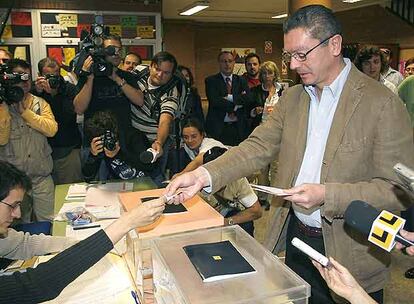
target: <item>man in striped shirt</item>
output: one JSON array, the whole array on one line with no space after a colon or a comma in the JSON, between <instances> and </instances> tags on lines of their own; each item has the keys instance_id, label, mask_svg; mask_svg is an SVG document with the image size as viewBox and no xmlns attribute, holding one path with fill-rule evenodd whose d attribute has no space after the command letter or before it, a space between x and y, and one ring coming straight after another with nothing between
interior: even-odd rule
<instances>
[{"instance_id":1,"label":"man in striped shirt","mask_svg":"<svg viewBox=\"0 0 414 304\"><path fill-rule=\"evenodd\" d=\"M176 74L177 62L174 56L167 52L163 51L156 54L153 58L149 67L141 66L137 66L135 72L138 76L138 83L139 89L144 93L144 102L142 106L135 105L131 105L131 113L132 126L145 134L152 144L151 146L158 154L158 164L153 172L152 177L156 183L160 185L165 178L164 173L166 166L168 150L170 145L169 135L171 126L178 112L184 107L187 94L187 89L185 83L182 78Z\"/></svg>"}]
</instances>

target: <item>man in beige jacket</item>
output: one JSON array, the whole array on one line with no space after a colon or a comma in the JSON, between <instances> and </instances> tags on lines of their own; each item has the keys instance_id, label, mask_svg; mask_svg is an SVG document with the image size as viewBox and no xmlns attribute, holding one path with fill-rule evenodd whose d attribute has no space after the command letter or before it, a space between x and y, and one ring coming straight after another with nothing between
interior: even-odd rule
<instances>
[{"instance_id":1,"label":"man in beige jacket","mask_svg":"<svg viewBox=\"0 0 414 304\"><path fill-rule=\"evenodd\" d=\"M20 79L14 86L19 87L23 90L24 96L22 100L8 105L6 102L0 103L0 159L11 163L24 172L30 177L33 186L30 195L33 202L33 218L31 218L31 210L22 214L22 218L24 222L28 222L32 219L42 221L52 219L54 207L54 184L51 175L53 164L51 156L51 149L47 141L47 137L53 137L56 133L58 129L58 125L56 121L49 105L45 100L30 93L31 85L31 79L30 66L26 61L19 59L13 59L7 62L8 68L8 73L16 73Z\"/></svg>"},{"instance_id":2,"label":"man in beige jacket","mask_svg":"<svg viewBox=\"0 0 414 304\"><path fill-rule=\"evenodd\" d=\"M286 243L286 264L311 284L312 292L310 303L330 303L342 301L339 297L331 293L307 257L291 247L290 241L295 235L325 255L332 256L349 270L368 293L380 304L383 300L382 290L387 280L390 255L369 244L365 237L344 226L343 214L350 202L357 199L366 201L379 209L386 209L393 212L402 208L393 186L387 179L397 179L391 168L399 161L410 167L414 167L414 151L412 131L408 114L400 99L386 88L358 71L349 60L342 57L342 44L341 27L331 11L321 5L311 5L301 9L288 18L284 25L284 58L301 78L303 84L292 87L283 95L268 120L254 131L249 138L216 160L174 180L167 188L168 196L180 189L182 193L174 201L182 201L194 195L202 188L214 192L231 181L250 174L278 158L279 166L276 178L276 186L284 188L289 195L278 210L278 216L272 219L265 245L275 253Z\"/></svg>"}]
</instances>

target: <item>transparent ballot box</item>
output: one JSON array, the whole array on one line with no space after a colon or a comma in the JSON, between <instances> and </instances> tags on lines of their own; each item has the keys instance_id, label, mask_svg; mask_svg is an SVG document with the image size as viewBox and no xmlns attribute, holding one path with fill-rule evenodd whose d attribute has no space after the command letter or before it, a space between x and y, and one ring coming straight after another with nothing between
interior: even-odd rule
<instances>
[{"instance_id":1,"label":"transparent ballot box","mask_svg":"<svg viewBox=\"0 0 414 304\"><path fill-rule=\"evenodd\" d=\"M152 248L153 268L154 293L157 304L201 304L252 303L258 304L293 303L307 303L310 295L310 285L285 265L275 256L239 227L233 226L205 229L168 236L160 237L152 240L151 244ZM237 250L256 271L241 276L205 283L183 250L184 246L225 241L230 241Z\"/></svg>"},{"instance_id":2,"label":"transparent ballot box","mask_svg":"<svg viewBox=\"0 0 414 304\"><path fill-rule=\"evenodd\" d=\"M152 267L151 248L150 241L154 238L162 236L175 234L187 231L191 231L213 227L223 226L224 218L198 195L183 203L187 211L176 213L164 214L155 223L142 227L138 228L127 235L127 250L125 256L127 263L135 282L141 302L144 304L154 303L153 294ZM147 199L158 197L163 194L164 189L157 189L143 191L123 193L119 193L119 199L125 210L129 211Z\"/></svg>"}]
</instances>

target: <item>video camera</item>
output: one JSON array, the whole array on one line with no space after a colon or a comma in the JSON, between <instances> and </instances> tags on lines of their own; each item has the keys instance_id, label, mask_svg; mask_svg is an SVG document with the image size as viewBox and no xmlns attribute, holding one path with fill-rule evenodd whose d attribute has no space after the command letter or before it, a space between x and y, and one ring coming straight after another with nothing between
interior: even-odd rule
<instances>
[{"instance_id":1,"label":"video camera","mask_svg":"<svg viewBox=\"0 0 414 304\"><path fill-rule=\"evenodd\" d=\"M8 73L8 66L5 64L0 65L0 103L4 102L9 105L20 102L24 97L24 93L23 89L14 85L21 82L30 80L29 74L25 73Z\"/></svg>"},{"instance_id":2,"label":"video camera","mask_svg":"<svg viewBox=\"0 0 414 304\"><path fill-rule=\"evenodd\" d=\"M109 35L109 28L103 25L103 15L95 15L95 23L91 25L90 34L83 30L81 36L82 41L81 41L79 46L80 50L78 61L74 71L79 76L84 62L89 55L93 58L93 64L91 68L91 72L97 77L102 76L111 76L113 68L112 64L105 60L105 55L112 56L116 53L115 47L111 46L104 48L103 44L105 35Z\"/></svg>"}]
</instances>

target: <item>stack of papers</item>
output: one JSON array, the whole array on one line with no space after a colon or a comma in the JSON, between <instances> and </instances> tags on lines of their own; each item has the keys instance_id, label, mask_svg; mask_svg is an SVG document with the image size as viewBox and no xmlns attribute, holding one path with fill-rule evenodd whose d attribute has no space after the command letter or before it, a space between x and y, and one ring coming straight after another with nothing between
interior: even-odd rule
<instances>
[{"instance_id":1,"label":"stack of papers","mask_svg":"<svg viewBox=\"0 0 414 304\"><path fill-rule=\"evenodd\" d=\"M97 218L99 219L120 218L120 212L121 208L117 192L108 191L95 188L89 188L86 195L85 200L85 208Z\"/></svg>"},{"instance_id":2,"label":"stack of papers","mask_svg":"<svg viewBox=\"0 0 414 304\"><path fill-rule=\"evenodd\" d=\"M87 191L87 185L79 184L72 184L74 185L70 185L67 195L66 194L65 200L82 200L85 198Z\"/></svg>"}]
</instances>

